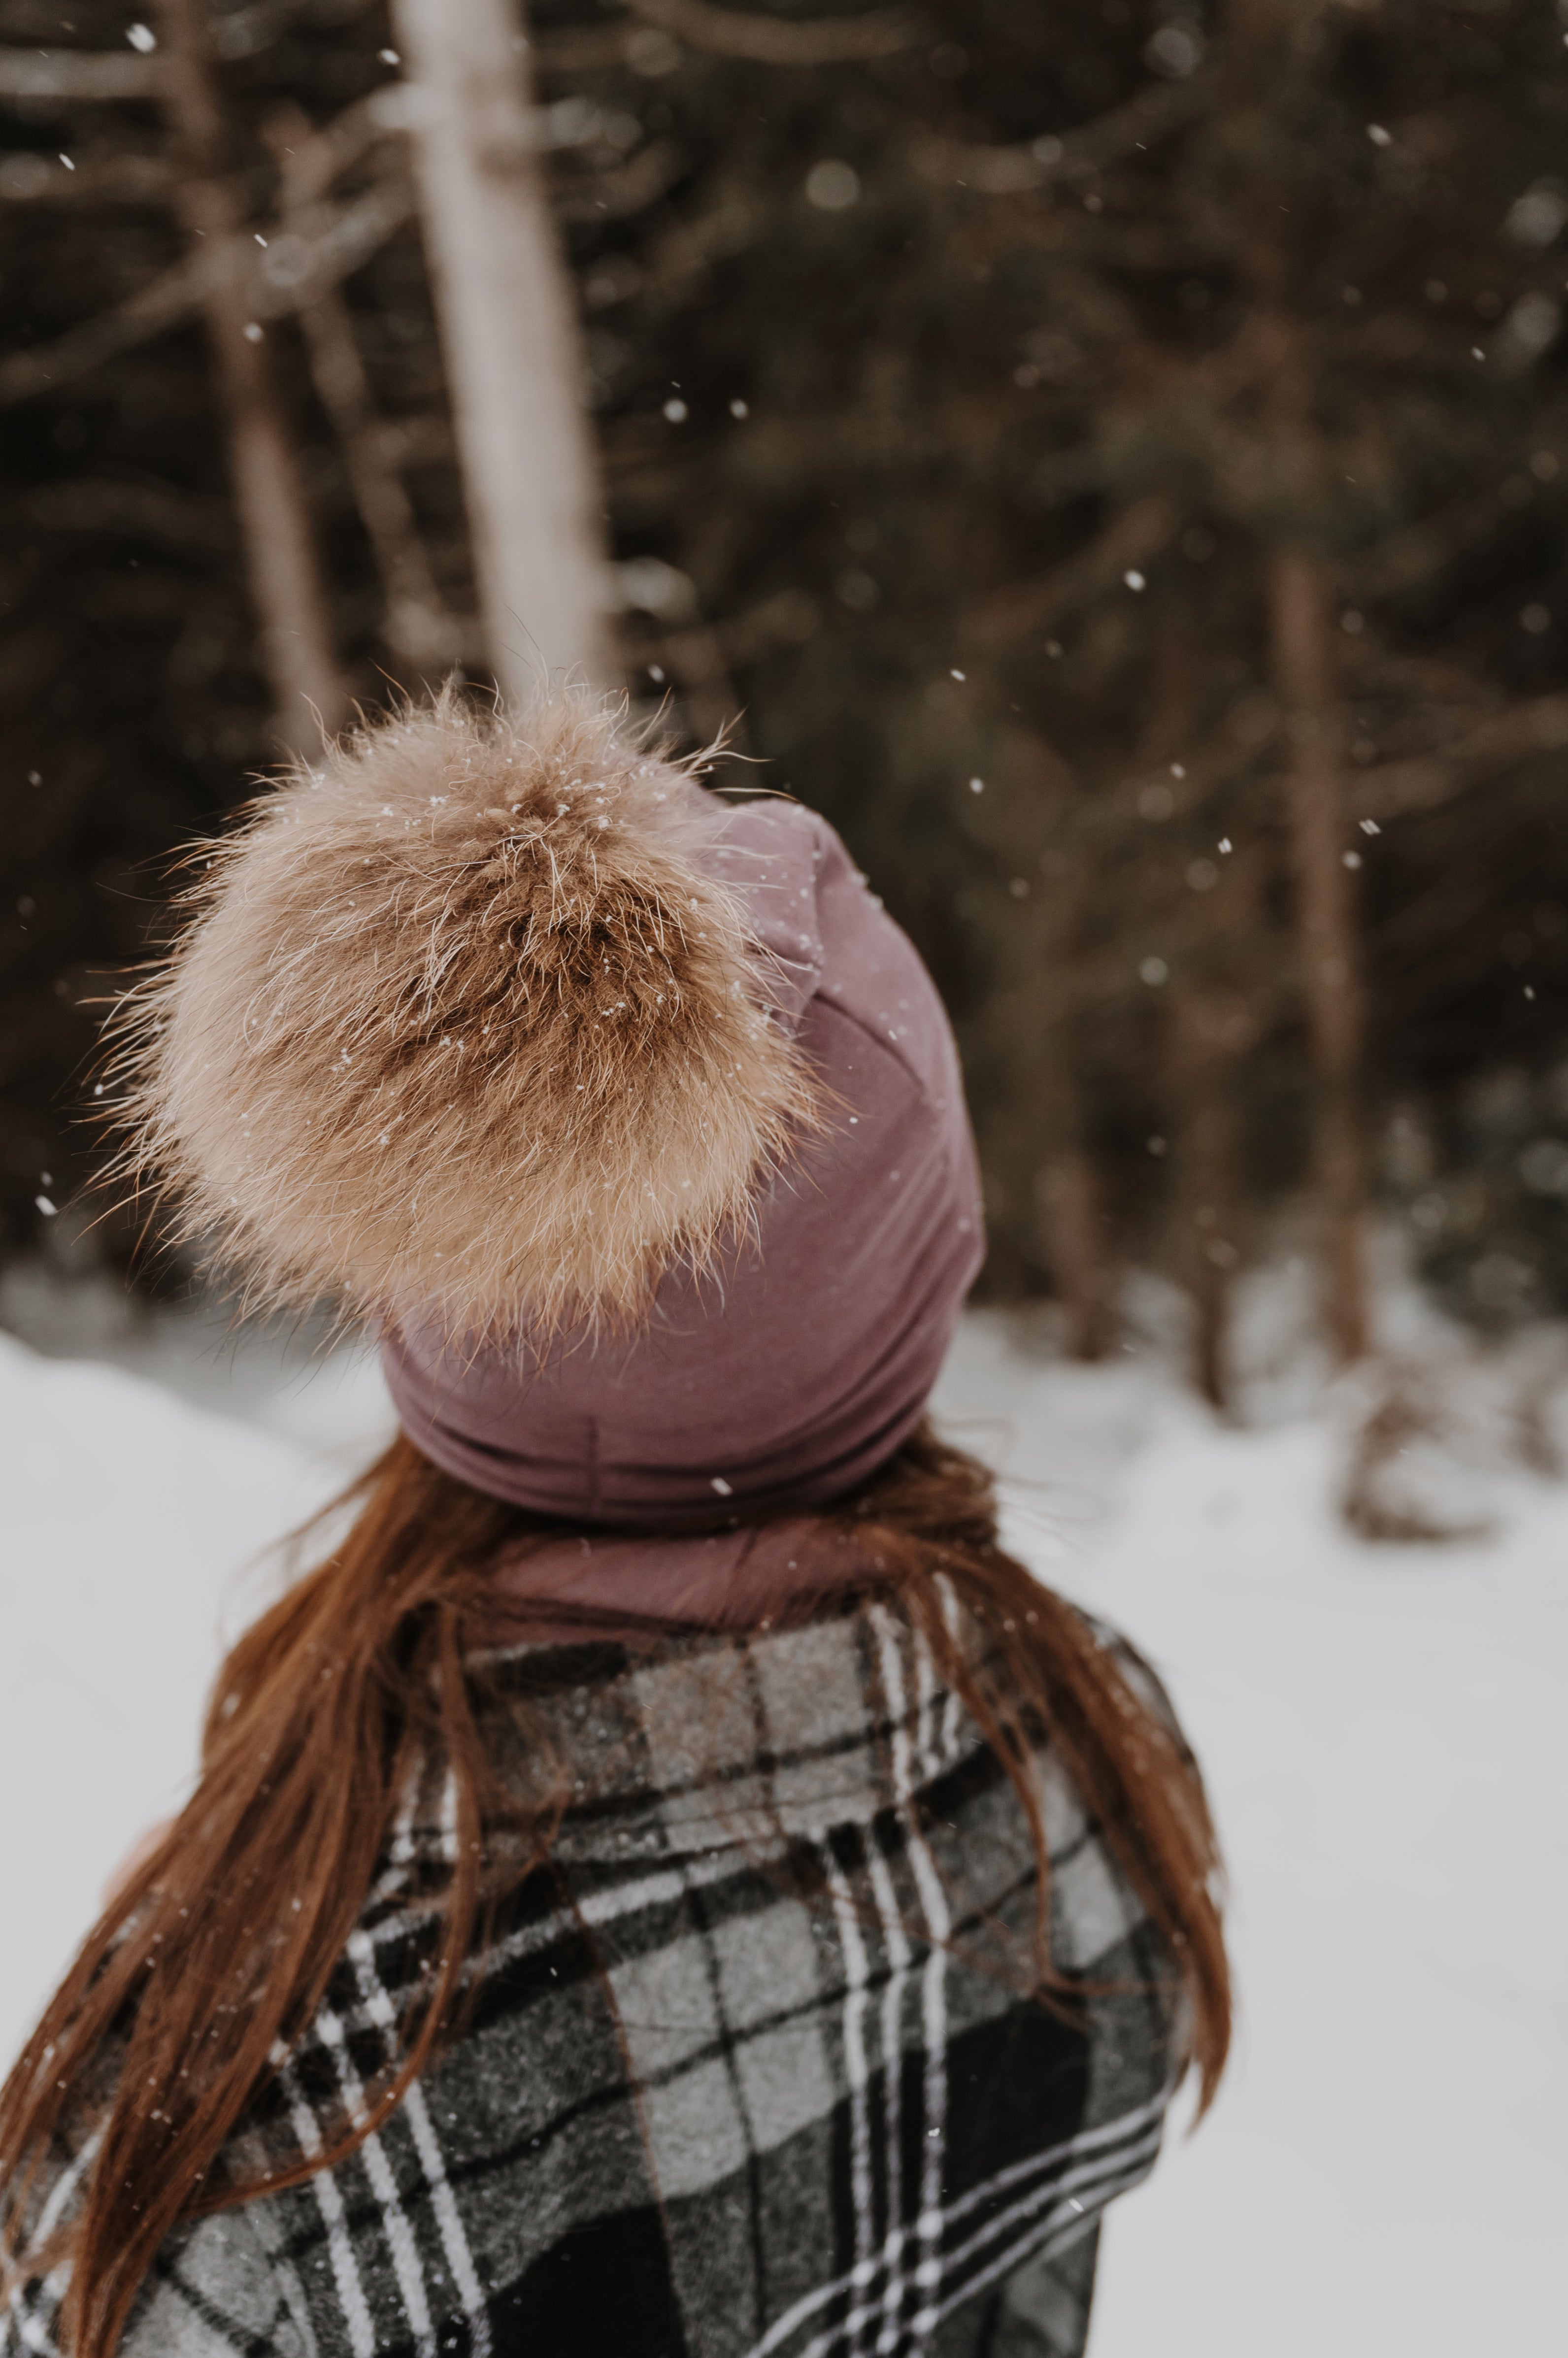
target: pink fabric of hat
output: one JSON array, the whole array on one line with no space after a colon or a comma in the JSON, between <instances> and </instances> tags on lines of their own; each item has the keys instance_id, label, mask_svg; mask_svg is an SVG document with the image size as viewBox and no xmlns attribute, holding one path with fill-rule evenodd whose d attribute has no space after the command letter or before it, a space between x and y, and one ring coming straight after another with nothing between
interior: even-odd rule
<instances>
[{"instance_id":1,"label":"pink fabric of hat","mask_svg":"<svg viewBox=\"0 0 1568 2358\"><path fill-rule=\"evenodd\" d=\"M692 1531L826 1504L864 1480L917 1425L984 1252L979 1176L953 1035L934 986L911 943L866 888L832 828L801 806L765 800L734 807L705 795L712 827L701 862L744 899L760 941L776 963L766 994L829 1093L827 1126L755 1198L753 1224L704 1276L672 1269L657 1291L651 1319L633 1337L575 1331L503 1349L455 1347L438 1325L384 1336L384 1370L405 1429L426 1455L477 1489L546 1516L626 1530Z\"/></svg>"}]
</instances>

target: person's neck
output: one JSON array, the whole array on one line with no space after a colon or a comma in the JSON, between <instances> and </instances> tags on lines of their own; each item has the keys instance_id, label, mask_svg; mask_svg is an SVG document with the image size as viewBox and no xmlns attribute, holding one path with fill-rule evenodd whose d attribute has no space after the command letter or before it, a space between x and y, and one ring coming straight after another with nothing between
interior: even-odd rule
<instances>
[{"instance_id":1,"label":"person's neck","mask_svg":"<svg viewBox=\"0 0 1568 2358\"><path fill-rule=\"evenodd\" d=\"M821 1517L803 1516L693 1536L646 1536L596 1530L524 1541L499 1559L494 1574L495 1620L486 1638L492 1643L566 1644L601 1639L633 1640L687 1629L767 1630L809 1619L821 1600L874 1582L882 1568L854 1533Z\"/></svg>"}]
</instances>

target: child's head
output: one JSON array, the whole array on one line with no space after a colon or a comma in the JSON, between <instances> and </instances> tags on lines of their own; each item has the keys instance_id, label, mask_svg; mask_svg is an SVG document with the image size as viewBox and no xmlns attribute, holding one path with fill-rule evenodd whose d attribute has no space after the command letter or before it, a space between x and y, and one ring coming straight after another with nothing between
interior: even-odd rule
<instances>
[{"instance_id":1,"label":"child's head","mask_svg":"<svg viewBox=\"0 0 1568 2358\"><path fill-rule=\"evenodd\" d=\"M454 698L379 722L269 794L205 874L192 924L165 977L143 996L135 1058L146 1155L186 1195L190 1219L267 1299L336 1299L373 1325L406 1429L429 1458L485 1491L546 1514L683 1528L843 1494L892 1453L917 1422L983 1249L978 1179L952 1033L926 971L821 818L784 800L722 801L618 728L603 704L572 693L545 696L518 718L481 720Z\"/></svg>"}]
</instances>

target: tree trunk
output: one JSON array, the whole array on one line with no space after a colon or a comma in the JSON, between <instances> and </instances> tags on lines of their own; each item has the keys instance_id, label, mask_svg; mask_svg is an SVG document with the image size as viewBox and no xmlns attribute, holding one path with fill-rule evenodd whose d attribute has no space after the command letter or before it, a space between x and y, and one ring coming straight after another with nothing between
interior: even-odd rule
<instances>
[{"instance_id":1,"label":"tree trunk","mask_svg":"<svg viewBox=\"0 0 1568 2358\"><path fill-rule=\"evenodd\" d=\"M263 329L248 317L241 238L245 218L230 129L213 62L205 0L159 0L166 111L176 138L178 212L193 241L231 246L235 266L217 273L205 297L206 319L218 369L235 493L265 668L276 708L278 735L289 752L308 758L347 716L347 691L336 656L329 599L318 561L307 503Z\"/></svg>"},{"instance_id":2,"label":"tree trunk","mask_svg":"<svg viewBox=\"0 0 1568 2358\"><path fill-rule=\"evenodd\" d=\"M491 663L504 698L520 704L542 676L568 672L608 685L614 677L604 620L602 498L579 397L585 373L574 301L540 169L523 10L516 0L392 0L395 36L419 101L416 129L429 267L437 297Z\"/></svg>"},{"instance_id":3,"label":"tree trunk","mask_svg":"<svg viewBox=\"0 0 1568 2358\"><path fill-rule=\"evenodd\" d=\"M1099 1191L1092 1162L1081 1144L1070 1139L1058 1144L1036 1174L1036 1195L1044 1243L1056 1293L1065 1314L1067 1352L1076 1361L1090 1363L1105 1358L1110 1347L1112 1329L1111 1282L1104 1244Z\"/></svg>"},{"instance_id":4,"label":"tree trunk","mask_svg":"<svg viewBox=\"0 0 1568 2358\"><path fill-rule=\"evenodd\" d=\"M1256 1025L1243 1001L1232 991L1184 986L1173 994L1169 1054L1179 1264L1193 1305L1192 1361L1194 1381L1203 1397L1220 1411L1230 1405L1228 1340L1231 1282L1239 1257L1235 1237L1239 1207L1236 1060L1255 1037Z\"/></svg>"},{"instance_id":5,"label":"tree trunk","mask_svg":"<svg viewBox=\"0 0 1568 2358\"><path fill-rule=\"evenodd\" d=\"M1015 885L998 912L993 939L997 965L984 1023L1002 1076L987 1129L990 1163L1024 1213L1017 1240L1031 1262L1043 1261L1065 1316L1066 1350L1073 1358L1091 1362L1106 1357L1114 1338L1116 1286L1099 1184L1090 1147L1078 1056L1079 988L1076 972L1083 935L1082 871L1075 866L1044 884L1038 849L1051 814L1076 791L1072 768L1038 732L1011 725L997 733L982 794L961 800L962 825Z\"/></svg>"},{"instance_id":6,"label":"tree trunk","mask_svg":"<svg viewBox=\"0 0 1568 2358\"><path fill-rule=\"evenodd\" d=\"M1324 1229L1326 1323L1339 1358L1347 1363L1364 1356L1369 1340L1363 1235L1366 1171L1358 1100L1364 1012L1343 794L1340 700L1336 675L1335 632L1326 581L1317 560L1299 548L1281 546L1271 553L1269 587L1276 688L1285 711L1290 747L1289 822L1296 876L1302 965L1316 1085L1314 1180Z\"/></svg>"},{"instance_id":7,"label":"tree trunk","mask_svg":"<svg viewBox=\"0 0 1568 2358\"><path fill-rule=\"evenodd\" d=\"M340 285L331 285L297 313L318 395L336 431L362 522L386 591L383 636L388 647L421 672L438 675L458 661L463 651L463 622L445 610L432 575L415 512L398 469L387 456L385 425L377 414L347 301ZM290 106L277 110L265 129L280 174L279 212L286 229L308 240L319 228L311 203L299 193L297 158L307 154L312 126L299 109Z\"/></svg>"}]
</instances>

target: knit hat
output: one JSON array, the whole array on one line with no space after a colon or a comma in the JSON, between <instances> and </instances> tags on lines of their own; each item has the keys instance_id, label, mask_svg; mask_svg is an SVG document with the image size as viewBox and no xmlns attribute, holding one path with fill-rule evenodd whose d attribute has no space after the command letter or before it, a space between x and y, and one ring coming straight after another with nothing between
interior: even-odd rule
<instances>
[{"instance_id":1,"label":"knit hat","mask_svg":"<svg viewBox=\"0 0 1568 2358\"><path fill-rule=\"evenodd\" d=\"M333 1301L374 1329L403 1425L425 1455L480 1489L550 1516L628 1528L686 1530L828 1500L862 1480L917 1423L983 1250L976 1165L951 1031L924 966L820 817L786 800L723 801L618 726L613 710L584 694L555 691L515 717L481 718L454 696L376 723L267 792L200 872L185 932L168 963L129 1002L119 1031L136 1163L180 1196L184 1228L262 1306Z\"/></svg>"}]
</instances>

